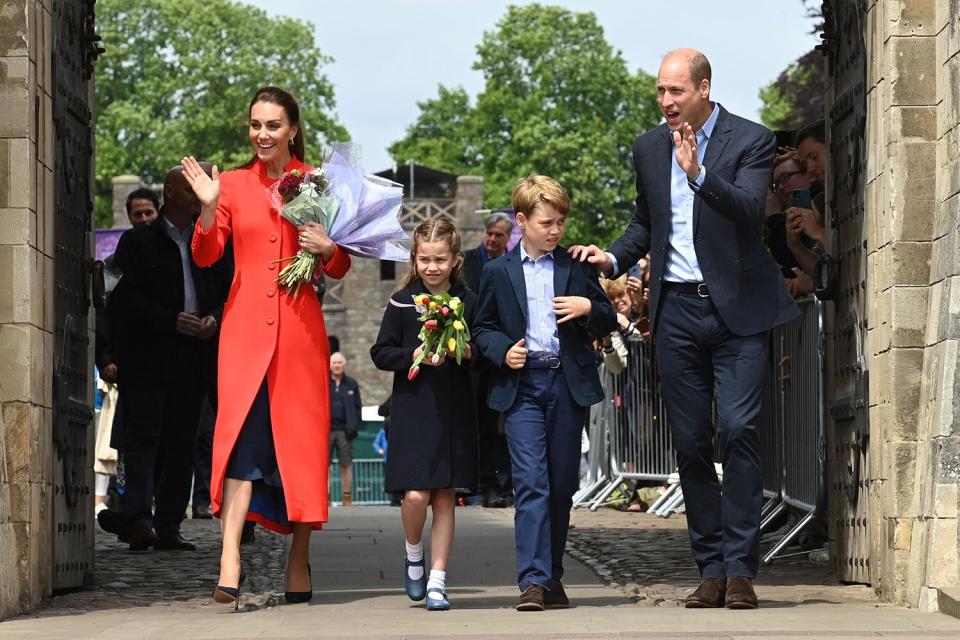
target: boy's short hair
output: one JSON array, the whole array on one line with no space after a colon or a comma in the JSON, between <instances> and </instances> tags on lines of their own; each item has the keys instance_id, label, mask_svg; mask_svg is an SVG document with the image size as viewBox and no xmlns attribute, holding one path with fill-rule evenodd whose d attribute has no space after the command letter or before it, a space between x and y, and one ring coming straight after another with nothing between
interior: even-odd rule
<instances>
[{"instance_id":1,"label":"boy's short hair","mask_svg":"<svg viewBox=\"0 0 960 640\"><path fill-rule=\"evenodd\" d=\"M568 215L570 208L570 198L565 189L555 179L542 175L531 175L520 180L515 184L512 195L512 206L516 212L529 216L539 204L550 204L562 215Z\"/></svg>"}]
</instances>

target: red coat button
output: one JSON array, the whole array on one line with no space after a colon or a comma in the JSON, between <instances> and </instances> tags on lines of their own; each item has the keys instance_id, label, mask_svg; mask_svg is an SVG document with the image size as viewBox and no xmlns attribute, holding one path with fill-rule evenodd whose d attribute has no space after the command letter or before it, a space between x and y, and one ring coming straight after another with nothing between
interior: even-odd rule
<instances>
[{"instance_id":1,"label":"red coat button","mask_svg":"<svg viewBox=\"0 0 960 640\"><path fill-rule=\"evenodd\" d=\"M268 265L268 269L271 270L271 271L276 269L276 265L275 263L271 263Z\"/></svg>"},{"instance_id":2,"label":"red coat button","mask_svg":"<svg viewBox=\"0 0 960 640\"><path fill-rule=\"evenodd\" d=\"M276 242L277 238L276 234L270 234L268 239L271 243Z\"/></svg>"},{"instance_id":3,"label":"red coat button","mask_svg":"<svg viewBox=\"0 0 960 640\"><path fill-rule=\"evenodd\" d=\"M266 320L267 324L269 325L273 325L275 321L274 317L272 316L268 316Z\"/></svg>"},{"instance_id":4,"label":"red coat button","mask_svg":"<svg viewBox=\"0 0 960 640\"><path fill-rule=\"evenodd\" d=\"M267 294L265 294L269 297L273 297L275 295L276 291L276 289L272 289L272 288L267 290Z\"/></svg>"}]
</instances>

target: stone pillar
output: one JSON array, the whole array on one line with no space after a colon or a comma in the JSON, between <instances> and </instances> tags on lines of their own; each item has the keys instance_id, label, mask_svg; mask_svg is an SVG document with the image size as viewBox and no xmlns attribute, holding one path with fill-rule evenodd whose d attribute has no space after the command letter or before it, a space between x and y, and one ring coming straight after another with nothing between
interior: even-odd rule
<instances>
[{"instance_id":1,"label":"stone pillar","mask_svg":"<svg viewBox=\"0 0 960 640\"><path fill-rule=\"evenodd\" d=\"M483 222L483 216L475 212L483 208L484 198L484 178L480 176L471 176L467 175L457 177L456 204L456 218L455 222L462 235L462 241L464 248L471 248L477 245L482 236Z\"/></svg>"},{"instance_id":2,"label":"stone pillar","mask_svg":"<svg viewBox=\"0 0 960 640\"><path fill-rule=\"evenodd\" d=\"M54 269L54 221L53 198L54 132L52 119L51 40L51 3L38 0L7 0L0 16L0 219L0 435L0 617L32 609L52 592L53 500L52 390Z\"/></svg>"},{"instance_id":3,"label":"stone pillar","mask_svg":"<svg viewBox=\"0 0 960 640\"><path fill-rule=\"evenodd\" d=\"M112 178L112 199L113 227L118 228L130 226L126 208L126 201L129 194L142 186L140 178L133 175L123 175Z\"/></svg>"},{"instance_id":4,"label":"stone pillar","mask_svg":"<svg viewBox=\"0 0 960 640\"><path fill-rule=\"evenodd\" d=\"M940 593L947 594L960 584L958 569L958 480L960 476L960 396L955 376L960 338L960 245L957 221L960 210L960 164L957 154L960 119L960 4L929 0L879 0L868 11L868 160L867 191L869 324L871 455L871 482L880 489L871 519L876 588L883 599L935 611Z\"/></svg>"}]
</instances>

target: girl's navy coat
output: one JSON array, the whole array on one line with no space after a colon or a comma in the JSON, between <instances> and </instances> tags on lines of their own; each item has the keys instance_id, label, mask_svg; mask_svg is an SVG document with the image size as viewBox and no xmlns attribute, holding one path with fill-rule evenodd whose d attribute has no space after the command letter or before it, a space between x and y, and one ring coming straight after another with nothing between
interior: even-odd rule
<instances>
[{"instance_id":1,"label":"girl's navy coat","mask_svg":"<svg viewBox=\"0 0 960 640\"><path fill-rule=\"evenodd\" d=\"M386 308L377 340L370 350L373 361L378 369L395 372L394 378L389 439L389 456L386 466L385 489L389 492L450 488L475 490L477 485L477 432L475 402L470 375L471 361L465 360L458 366L453 358L448 358L439 366L421 365L420 374L411 382L406 377L413 358L412 354L421 343L418 337L421 327L413 301L413 295L428 293L421 280L416 280L412 285L393 294ZM461 284L454 284L448 293L460 297L464 304L464 319L471 330L476 313L477 296ZM473 358L481 358L479 350L473 346Z\"/></svg>"}]
</instances>

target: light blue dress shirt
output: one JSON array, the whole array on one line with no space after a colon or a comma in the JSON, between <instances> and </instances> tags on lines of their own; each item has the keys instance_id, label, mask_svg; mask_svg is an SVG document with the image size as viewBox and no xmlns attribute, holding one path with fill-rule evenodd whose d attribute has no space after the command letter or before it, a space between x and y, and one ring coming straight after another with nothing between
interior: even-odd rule
<instances>
[{"instance_id":1,"label":"light blue dress shirt","mask_svg":"<svg viewBox=\"0 0 960 640\"><path fill-rule=\"evenodd\" d=\"M695 252L693 234L693 220L695 193L688 183L688 176L680 166L675 153L672 154L671 191L671 230L668 242L664 280L676 282L702 282L703 278ZM720 111L714 106L712 113L702 127L696 132L698 161L701 165ZM702 185L707 171L703 168L695 181L698 187Z\"/></svg>"},{"instance_id":2,"label":"light blue dress shirt","mask_svg":"<svg viewBox=\"0 0 960 640\"><path fill-rule=\"evenodd\" d=\"M668 242L664 280L679 282L703 282L693 243L693 229L694 189L689 185L688 177L677 161L675 153L671 153L671 231ZM720 110L714 105L712 113L696 135L698 161L702 169L695 181L697 187L702 186L707 170L703 165L706 149L713 132ZM622 274L617 260L612 253L606 252L613 265L612 274Z\"/></svg>"},{"instance_id":3,"label":"light blue dress shirt","mask_svg":"<svg viewBox=\"0 0 960 640\"><path fill-rule=\"evenodd\" d=\"M167 233L176 243L180 252L183 275L184 293L184 311L193 312L198 312L198 304L191 266L191 241L194 228L192 224L182 230L179 229L164 216Z\"/></svg>"},{"instance_id":4,"label":"light blue dress shirt","mask_svg":"<svg viewBox=\"0 0 960 640\"><path fill-rule=\"evenodd\" d=\"M555 294L554 287L554 259L553 252L548 253L535 260L527 254L521 240L520 245L521 264L523 269L526 291L528 318L524 345L532 356L555 356L559 354L559 342L558 327L552 300Z\"/></svg>"}]
</instances>

